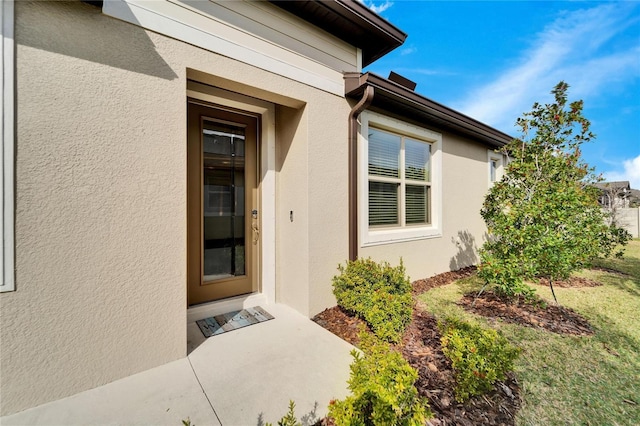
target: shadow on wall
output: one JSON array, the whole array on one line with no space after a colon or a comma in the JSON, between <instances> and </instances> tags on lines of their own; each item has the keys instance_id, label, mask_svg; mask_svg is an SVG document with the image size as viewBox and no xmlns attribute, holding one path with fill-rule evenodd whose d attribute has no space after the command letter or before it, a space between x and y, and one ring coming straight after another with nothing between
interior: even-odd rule
<instances>
[{"instance_id":1,"label":"shadow on wall","mask_svg":"<svg viewBox=\"0 0 640 426\"><path fill-rule=\"evenodd\" d=\"M304 107L298 109L276 104L276 137L277 141L276 150L276 169L279 173L285 164L287 157L289 151L297 139L301 143L306 143L306 139L304 139L304 133L306 129L301 127L304 111Z\"/></svg>"},{"instance_id":2,"label":"shadow on wall","mask_svg":"<svg viewBox=\"0 0 640 426\"><path fill-rule=\"evenodd\" d=\"M99 7L77 2L45 2L18 3L16 10L16 27L17 43L39 49L134 72L169 80L175 80L178 76L156 51L155 46L144 29L103 15Z\"/></svg>"},{"instance_id":3,"label":"shadow on wall","mask_svg":"<svg viewBox=\"0 0 640 426\"><path fill-rule=\"evenodd\" d=\"M474 236L467 230L459 231L458 232L457 236L451 238L452 243L457 247L457 254L451 258L449 266L452 271L458 270L465 267L477 264L479 260L477 253L477 248Z\"/></svg>"}]
</instances>

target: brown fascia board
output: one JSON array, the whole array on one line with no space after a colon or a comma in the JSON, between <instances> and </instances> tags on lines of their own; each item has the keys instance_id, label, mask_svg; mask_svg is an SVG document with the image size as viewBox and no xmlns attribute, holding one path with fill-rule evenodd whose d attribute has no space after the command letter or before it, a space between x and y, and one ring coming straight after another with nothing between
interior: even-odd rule
<instances>
[{"instance_id":1,"label":"brown fascia board","mask_svg":"<svg viewBox=\"0 0 640 426\"><path fill-rule=\"evenodd\" d=\"M363 66L366 66L403 44L408 35L356 0L268 0L273 4L303 19L337 37L361 49L363 56Z\"/></svg>"},{"instance_id":2,"label":"brown fascia board","mask_svg":"<svg viewBox=\"0 0 640 426\"><path fill-rule=\"evenodd\" d=\"M468 136L473 139L479 140L493 148L499 148L511 141L513 137L481 122L423 96L398 84L372 73L368 72L364 74L356 73L345 73L345 95L350 98L359 99L367 86L373 87L375 92L371 106L386 111L396 114L421 123L430 123L442 126L457 133Z\"/></svg>"}]
</instances>

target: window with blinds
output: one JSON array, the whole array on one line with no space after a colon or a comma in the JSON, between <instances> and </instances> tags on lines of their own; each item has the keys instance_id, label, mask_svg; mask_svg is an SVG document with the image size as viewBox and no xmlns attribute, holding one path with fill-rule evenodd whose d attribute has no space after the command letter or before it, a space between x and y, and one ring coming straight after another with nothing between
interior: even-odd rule
<instances>
[{"instance_id":1,"label":"window with blinds","mask_svg":"<svg viewBox=\"0 0 640 426\"><path fill-rule=\"evenodd\" d=\"M488 150L488 164L489 168L488 179L489 187L491 187L494 183L498 181L502 178L503 170L503 159L502 154L496 152L492 150Z\"/></svg>"},{"instance_id":2,"label":"window with blinds","mask_svg":"<svg viewBox=\"0 0 640 426\"><path fill-rule=\"evenodd\" d=\"M430 207L431 179L430 174L431 144L423 141L375 128L369 126L368 143L368 199L369 227L403 227L415 225L426 225L430 223Z\"/></svg>"}]
</instances>

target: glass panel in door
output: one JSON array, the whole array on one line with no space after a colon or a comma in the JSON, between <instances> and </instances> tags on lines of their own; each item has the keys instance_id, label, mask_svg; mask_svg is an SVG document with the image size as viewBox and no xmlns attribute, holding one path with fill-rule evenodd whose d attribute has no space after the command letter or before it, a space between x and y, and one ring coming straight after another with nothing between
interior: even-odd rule
<instances>
[{"instance_id":1,"label":"glass panel in door","mask_svg":"<svg viewBox=\"0 0 640 426\"><path fill-rule=\"evenodd\" d=\"M203 136L202 152L203 179L202 208L203 214L203 281L206 282L246 275L245 247L245 128L224 123L204 120L202 128Z\"/></svg>"}]
</instances>

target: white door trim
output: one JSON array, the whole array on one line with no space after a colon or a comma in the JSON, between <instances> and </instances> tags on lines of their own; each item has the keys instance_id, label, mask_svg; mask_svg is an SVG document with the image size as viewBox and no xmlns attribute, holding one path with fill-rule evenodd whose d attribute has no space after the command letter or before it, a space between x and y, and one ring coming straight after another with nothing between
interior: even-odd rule
<instances>
[{"instance_id":1,"label":"white door trim","mask_svg":"<svg viewBox=\"0 0 640 426\"><path fill-rule=\"evenodd\" d=\"M2 265L0 273L0 292L15 290L14 271L15 264L14 227L14 178L15 170L14 166L15 158L15 117L14 105L15 101L14 86L15 49L14 44L14 0L2 0L0 4L0 24L2 35L0 46L2 61L2 71L1 84L2 100L0 104L2 144L0 151L0 186L3 192L0 223L2 230L2 241L0 245L0 261Z\"/></svg>"}]
</instances>

